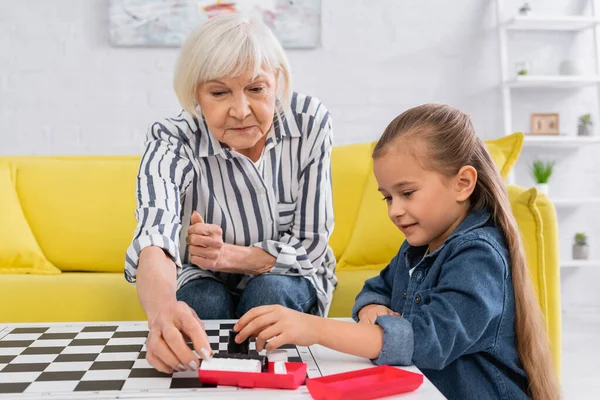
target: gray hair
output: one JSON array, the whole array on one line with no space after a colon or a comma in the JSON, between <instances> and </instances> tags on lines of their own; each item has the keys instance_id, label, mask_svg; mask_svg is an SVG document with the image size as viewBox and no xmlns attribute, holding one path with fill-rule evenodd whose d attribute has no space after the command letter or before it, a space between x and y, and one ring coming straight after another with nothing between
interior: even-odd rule
<instances>
[{"instance_id":1,"label":"gray hair","mask_svg":"<svg viewBox=\"0 0 600 400\"><path fill-rule=\"evenodd\" d=\"M268 27L262 22L239 13L232 13L217 16L210 19L195 29L187 38L181 48L175 65L174 82L174 90L183 109L197 116L196 105L196 95L199 85L204 82L225 77L234 77L246 72L251 72L253 76L258 76L261 70L279 72L279 89L278 98L283 104L288 103L291 96L291 75L287 58L280 43Z\"/></svg>"}]
</instances>

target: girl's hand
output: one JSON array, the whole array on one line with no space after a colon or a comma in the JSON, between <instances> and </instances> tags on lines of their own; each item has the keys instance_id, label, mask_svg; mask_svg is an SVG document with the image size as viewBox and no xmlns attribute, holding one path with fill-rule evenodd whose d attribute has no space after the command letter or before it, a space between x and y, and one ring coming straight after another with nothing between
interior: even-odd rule
<instances>
[{"instance_id":1,"label":"girl's hand","mask_svg":"<svg viewBox=\"0 0 600 400\"><path fill-rule=\"evenodd\" d=\"M191 263L204 270L217 270L220 262L223 257L224 249L224 245L222 237L222 230L220 226L213 224L206 224L198 212L194 211L191 217L191 224L188 230L188 235L185 242L188 244Z\"/></svg>"},{"instance_id":2,"label":"girl's hand","mask_svg":"<svg viewBox=\"0 0 600 400\"><path fill-rule=\"evenodd\" d=\"M383 315L388 315L401 316L401 314L393 311L387 307L377 304L371 304L364 307L358 312L359 322L363 323L367 323L374 324L378 316Z\"/></svg>"},{"instance_id":3,"label":"girl's hand","mask_svg":"<svg viewBox=\"0 0 600 400\"><path fill-rule=\"evenodd\" d=\"M268 305L254 308L249 311L243 316L239 320L233 328L238 333L235 339L236 343L241 343L249 337L256 337L256 345L257 351L261 351L266 348L268 352L276 349L285 344L293 344L303 346L309 346L318 343L317 327L318 317L293 310L280 305ZM264 344L269 340L269 344Z\"/></svg>"}]
</instances>

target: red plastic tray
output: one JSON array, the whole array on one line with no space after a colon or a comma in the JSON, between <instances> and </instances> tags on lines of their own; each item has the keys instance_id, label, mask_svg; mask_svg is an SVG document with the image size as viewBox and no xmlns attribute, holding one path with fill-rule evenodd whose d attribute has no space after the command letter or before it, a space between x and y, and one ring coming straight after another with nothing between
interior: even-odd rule
<instances>
[{"instance_id":1,"label":"red plastic tray","mask_svg":"<svg viewBox=\"0 0 600 400\"><path fill-rule=\"evenodd\" d=\"M263 388L286 389L296 389L305 382L307 367L306 363L300 362L285 362L287 374L274 374L274 363L268 362L268 372L238 372L224 371L198 370L198 374L200 382L228 386L234 386L246 388Z\"/></svg>"},{"instance_id":2,"label":"red plastic tray","mask_svg":"<svg viewBox=\"0 0 600 400\"><path fill-rule=\"evenodd\" d=\"M373 399L416 390L423 383L423 375L385 365L381 366L316 378L308 379L305 384L314 400L364 400Z\"/></svg>"}]
</instances>

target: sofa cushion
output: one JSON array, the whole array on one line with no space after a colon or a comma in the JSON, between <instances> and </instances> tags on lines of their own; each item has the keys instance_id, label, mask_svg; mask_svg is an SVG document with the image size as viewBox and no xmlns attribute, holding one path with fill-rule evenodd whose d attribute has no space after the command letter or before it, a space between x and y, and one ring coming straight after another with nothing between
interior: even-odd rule
<instances>
[{"instance_id":1,"label":"sofa cushion","mask_svg":"<svg viewBox=\"0 0 600 400\"><path fill-rule=\"evenodd\" d=\"M0 265L0 274L40 274L47 275L60 274L60 270L55 267L47 260L39 246L29 226L21 207L14 183L15 169L7 164L0 164Z\"/></svg>"},{"instance_id":2,"label":"sofa cushion","mask_svg":"<svg viewBox=\"0 0 600 400\"><path fill-rule=\"evenodd\" d=\"M146 316L138 300L135 286L126 282L121 273L65 272L55 276L9 275L3 276L0 280L0 304L11 304L11 306L0 307L0 321L7 323L36 322L97 321L109 321L146 320Z\"/></svg>"},{"instance_id":3,"label":"sofa cushion","mask_svg":"<svg viewBox=\"0 0 600 400\"><path fill-rule=\"evenodd\" d=\"M355 269L382 268L395 256L400 246L404 240L404 236L388 218L387 206L378 190L378 184L371 169L368 177L352 236L343 255L338 264L338 269L351 268ZM486 148L491 149L490 153L503 177L509 173L520 153L523 141L523 134L519 133L485 142Z\"/></svg>"},{"instance_id":4,"label":"sofa cushion","mask_svg":"<svg viewBox=\"0 0 600 400\"><path fill-rule=\"evenodd\" d=\"M361 143L351 145L334 147L332 151L332 179L335 226L329 242L337 259L341 258L355 227L355 222L367 179L372 169L371 153L373 148L373 143Z\"/></svg>"},{"instance_id":5,"label":"sofa cushion","mask_svg":"<svg viewBox=\"0 0 600 400\"><path fill-rule=\"evenodd\" d=\"M69 160L49 159L42 159L38 162L27 162L19 165L17 187L23 209L30 222L31 228L47 258L56 266L65 271L123 272L125 253L131 240L135 227L135 191L137 171L139 166L139 157L120 158L97 160L98 159L73 158Z\"/></svg>"}]
</instances>

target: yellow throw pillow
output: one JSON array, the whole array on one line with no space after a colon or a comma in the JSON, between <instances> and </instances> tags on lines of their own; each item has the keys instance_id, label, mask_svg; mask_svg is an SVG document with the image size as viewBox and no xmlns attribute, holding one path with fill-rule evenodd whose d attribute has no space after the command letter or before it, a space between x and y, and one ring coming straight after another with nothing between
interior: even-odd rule
<instances>
[{"instance_id":1,"label":"yellow throw pillow","mask_svg":"<svg viewBox=\"0 0 600 400\"><path fill-rule=\"evenodd\" d=\"M378 187L374 174L370 171L352 234L347 246L338 264L339 269L351 268L356 269L381 269L394 257L404 240L404 236L388 218L386 205L377 189ZM498 139L484 142L504 180L516 162L520 153L523 142L523 133L517 133Z\"/></svg>"},{"instance_id":2,"label":"yellow throw pillow","mask_svg":"<svg viewBox=\"0 0 600 400\"><path fill-rule=\"evenodd\" d=\"M516 163L521 152L525 134L518 132L498 139L485 141L484 143L503 179L506 180L510 172Z\"/></svg>"},{"instance_id":3,"label":"yellow throw pillow","mask_svg":"<svg viewBox=\"0 0 600 400\"><path fill-rule=\"evenodd\" d=\"M44 159L20 166L17 190L22 199L21 203L25 214L30 218L30 226L48 259L63 271L123 272L126 249L132 240L136 222L134 213L136 206L136 177L140 161L139 157L123 157L110 159L74 158L68 160Z\"/></svg>"},{"instance_id":4,"label":"yellow throw pillow","mask_svg":"<svg viewBox=\"0 0 600 400\"><path fill-rule=\"evenodd\" d=\"M15 188L14 182L15 170L8 165L0 164L0 274L41 274L50 275L61 274L60 270L47 261L36 240L23 213Z\"/></svg>"}]
</instances>

